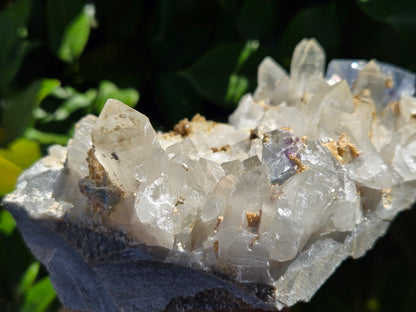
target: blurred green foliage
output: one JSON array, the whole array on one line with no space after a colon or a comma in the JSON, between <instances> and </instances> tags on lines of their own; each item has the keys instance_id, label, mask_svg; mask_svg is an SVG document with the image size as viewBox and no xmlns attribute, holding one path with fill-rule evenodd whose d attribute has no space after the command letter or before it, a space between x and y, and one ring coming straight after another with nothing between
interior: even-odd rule
<instances>
[{"instance_id":1,"label":"blurred green foliage","mask_svg":"<svg viewBox=\"0 0 416 312\"><path fill-rule=\"evenodd\" d=\"M120 2L108 0L85 1L81 0L0 0L0 196L12 190L19 173L44 153L50 144L65 144L73 132L74 122L87 113L98 114L109 97L118 99L148 115L157 129L168 130L179 120L200 113L211 119L224 121L237 104L241 95L255 89L257 65L268 54L288 69L293 48L303 37L315 37L327 51L327 58L374 58L416 71L416 2L403 0L300 0L296 1L246 0L214 0L210 1L172 0L147 1L127 0ZM415 211L408 211L395 221L387 237L381 239L374 250L361 260L348 260L322 288L309 304L297 304L292 311L416 311L416 261L413 225L416 221ZM32 257L22 241L11 216L0 207L0 311L56 311L59 306L46 272Z\"/></svg>"}]
</instances>

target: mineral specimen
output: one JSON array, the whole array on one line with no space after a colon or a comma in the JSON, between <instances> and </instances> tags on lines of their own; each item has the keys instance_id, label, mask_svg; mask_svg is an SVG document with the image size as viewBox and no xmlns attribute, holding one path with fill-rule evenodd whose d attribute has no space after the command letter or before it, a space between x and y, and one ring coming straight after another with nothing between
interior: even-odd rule
<instances>
[{"instance_id":1,"label":"mineral specimen","mask_svg":"<svg viewBox=\"0 0 416 312\"><path fill-rule=\"evenodd\" d=\"M333 60L324 79L325 54L314 39L302 41L295 49L289 75L269 57L263 60L258 69L258 86L253 95L245 95L226 125L210 121L197 114L191 121L184 119L170 133L158 133L152 127L147 117L115 100L108 100L99 117L87 116L78 123L75 135L67 147L53 146L47 156L23 173L14 192L5 198L4 204L13 214L26 241L34 253L48 268L53 283L63 304L69 308L92 311L145 311L202 309L207 310L249 308L278 309L309 299L345 258L362 256L386 230L390 222L398 212L409 207L415 199L416 181L416 100L413 96L415 80L414 74L388 64L358 60Z\"/></svg>"}]
</instances>

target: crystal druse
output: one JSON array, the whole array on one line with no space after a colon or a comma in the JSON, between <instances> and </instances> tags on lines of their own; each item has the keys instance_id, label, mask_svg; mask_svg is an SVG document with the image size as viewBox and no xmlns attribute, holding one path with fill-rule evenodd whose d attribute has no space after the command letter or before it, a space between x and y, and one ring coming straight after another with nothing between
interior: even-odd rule
<instances>
[{"instance_id":1,"label":"crystal druse","mask_svg":"<svg viewBox=\"0 0 416 312\"><path fill-rule=\"evenodd\" d=\"M258 86L254 93L245 95L226 125L210 121L197 114L191 121L184 119L169 133L156 133L146 116L115 100L109 99L99 117L85 116L77 125L75 135L67 147L53 146L48 155L20 176L16 190L5 198L4 204L13 214L28 245L50 272L52 281L63 304L70 308L91 311L148 311L197 309L201 303L205 310L249 308L278 309L309 299L345 258L362 256L386 230L391 220L414 202L416 186L416 101L414 97L415 75L389 64L359 60L332 60L324 77L325 53L314 39L301 41L294 51L289 75L269 57L258 68Z\"/></svg>"}]
</instances>

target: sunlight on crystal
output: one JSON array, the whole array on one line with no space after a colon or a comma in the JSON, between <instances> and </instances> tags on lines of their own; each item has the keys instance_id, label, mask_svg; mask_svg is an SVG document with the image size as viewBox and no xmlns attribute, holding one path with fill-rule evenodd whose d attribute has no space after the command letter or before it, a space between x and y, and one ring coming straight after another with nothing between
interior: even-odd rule
<instances>
[{"instance_id":1,"label":"sunlight on crystal","mask_svg":"<svg viewBox=\"0 0 416 312\"><path fill-rule=\"evenodd\" d=\"M412 73L388 64L361 60L332 60L324 76L325 53L317 41L304 39L295 49L289 74L269 56L259 65L257 90L241 98L239 105L229 118L229 124L215 123L197 114L192 120L184 119L169 133L156 132L146 116L115 100L109 99L99 117L85 116L77 125L74 137L66 150L54 151L22 176L15 194L9 195L8 201L21 201L33 206L31 213L41 216L57 204L56 216L70 218L79 222L100 224L125 231L133 242L162 247L168 250L166 261L207 271L223 273L239 282L254 282L272 285L276 289L274 306L278 307L309 299L345 257L361 257L386 230L390 221L402 210L410 207L415 198L416 178L416 100L413 96L415 77ZM24 180L40 170L40 176L50 170L45 167L63 170L60 178L48 192L39 178L38 185L23 185ZM17 194L24 191L37 194L32 198L21 198Z\"/></svg>"}]
</instances>

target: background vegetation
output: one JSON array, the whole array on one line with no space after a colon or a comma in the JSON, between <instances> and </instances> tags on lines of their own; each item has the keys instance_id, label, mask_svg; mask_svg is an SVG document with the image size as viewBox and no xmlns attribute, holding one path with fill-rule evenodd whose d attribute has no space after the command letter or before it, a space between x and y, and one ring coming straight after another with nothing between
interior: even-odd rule
<instances>
[{"instance_id":1,"label":"background vegetation","mask_svg":"<svg viewBox=\"0 0 416 312\"><path fill-rule=\"evenodd\" d=\"M211 119L225 121L243 93L253 90L256 84L256 69L263 56L270 55L288 69L292 50L303 37L315 37L327 51L327 58L374 58L416 71L416 2L401 0L278 1L252 0L171 1L103 0L90 1L72 0L0 0L0 196L12 190L18 174L44 153L50 144L65 144L73 132L73 123L86 113L98 114L108 97L117 98L146 114L157 129L168 130L179 120L199 112ZM413 228L416 223L415 210L403 213L394 223L389 232L365 258L355 261L349 260L337 271L308 304L297 304L291 311L416 311L416 236ZM25 247L10 215L0 207L0 311L56 311L60 306L46 273Z\"/></svg>"}]
</instances>

